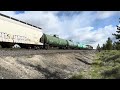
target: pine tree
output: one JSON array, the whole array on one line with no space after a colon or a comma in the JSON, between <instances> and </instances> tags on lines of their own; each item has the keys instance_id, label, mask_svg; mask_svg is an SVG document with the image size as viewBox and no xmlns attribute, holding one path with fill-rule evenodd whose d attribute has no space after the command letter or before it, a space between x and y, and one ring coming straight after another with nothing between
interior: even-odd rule
<instances>
[{"instance_id":1,"label":"pine tree","mask_svg":"<svg viewBox=\"0 0 120 90\"><path fill-rule=\"evenodd\" d=\"M120 42L120 27L118 25L117 27L117 31L115 31L119 34L113 34L116 38L118 41L119 44Z\"/></svg>"},{"instance_id":2,"label":"pine tree","mask_svg":"<svg viewBox=\"0 0 120 90\"><path fill-rule=\"evenodd\" d=\"M102 50L106 50L106 45L104 44L103 43Z\"/></svg>"},{"instance_id":3,"label":"pine tree","mask_svg":"<svg viewBox=\"0 0 120 90\"><path fill-rule=\"evenodd\" d=\"M100 51L100 45L98 43L97 50Z\"/></svg>"},{"instance_id":4,"label":"pine tree","mask_svg":"<svg viewBox=\"0 0 120 90\"><path fill-rule=\"evenodd\" d=\"M120 43L116 43L116 49L119 50L120 50Z\"/></svg>"},{"instance_id":5,"label":"pine tree","mask_svg":"<svg viewBox=\"0 0 120 90\"><path fill-rule=\"evenodd\" d=\"M108 50L112 50L112 40L110 38L110 36L106 42L106 49Z\"/></svg>"},{"instance_id":6,"label":"pine tree","mask_svg":"<svg viewBox=\"0 0 120 90\"><path fill-rule=\"evenodd\" d=\"M114 35L115 37L118 41L116 43L116 49L119 50L120 50L120 26L117 25L117 32L116 30L117 34L111 34ZM119 17L119 19L120 19L120 18ZM120 24L120 21L119 22Z\"/></svg>"},{"instance_id":7,"label":"pine tree","mask_svg":"<svg viewBox=\"0 0 120 90\"><path fill-rule=\"evenodd\" d=\"M116 43L114 42L112 46L113 50L116 50Z\"/></svg>"}]
</instances>

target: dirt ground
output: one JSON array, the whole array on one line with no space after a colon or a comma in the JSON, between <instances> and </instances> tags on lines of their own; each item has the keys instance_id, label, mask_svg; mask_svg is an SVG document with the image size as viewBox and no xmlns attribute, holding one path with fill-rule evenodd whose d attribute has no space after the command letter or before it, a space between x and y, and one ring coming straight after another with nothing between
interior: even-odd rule
<instances>
[{"instance_id":1,"label":"dirt ground","mask_svg":"<svg viewBox=\"0 0 120 90\"><path fill-rule=\"evenodd\" d=\"M82 69L87 70L90 66L95 55L95 51L86 51L88 52L82 51L84 52L76 53L65 53L43 54L37 55L19 56L1 56L0 59L0 79L67 79L71 77L73 75L79 73Z\"/></svg>"}]
</instances>

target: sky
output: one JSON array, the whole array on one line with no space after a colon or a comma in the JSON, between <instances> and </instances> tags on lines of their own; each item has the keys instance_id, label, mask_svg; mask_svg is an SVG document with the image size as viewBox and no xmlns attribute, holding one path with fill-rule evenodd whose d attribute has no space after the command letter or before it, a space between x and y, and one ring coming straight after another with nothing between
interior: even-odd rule
<instances>
[{"instance_id":1,"label":"sky","mask_svg":"<svg viewBox=\"0 0 120 90\"><path fill-rule=\"evenodd\" d=\"M95 49L99 43L100 46L102 46L104 42L105 44L108 37L109 37L113 40L111 41L115 41L115 37L111 34L116 33L117 27L116 29L116 25L120 24L119 23L120 13L120 11L0 11L0 13L10 16L15 18L26 22L37 26L42 28L43 32L44 33L49 34L51 35L56 34L61 38L69 40L73 40L74 42L78 42L87 44L92 45Z\"/></svg>"}]
</instances>

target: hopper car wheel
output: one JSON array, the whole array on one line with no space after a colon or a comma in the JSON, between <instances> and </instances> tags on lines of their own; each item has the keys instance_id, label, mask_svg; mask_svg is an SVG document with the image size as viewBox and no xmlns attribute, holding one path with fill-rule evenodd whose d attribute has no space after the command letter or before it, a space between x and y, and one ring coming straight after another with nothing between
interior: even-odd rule
<instances>
[{"instance_id":1,"label":"hopper car wheel","mask_svg":"<svg viewBox=\"0 0 120 90\"><path fill-rule=\"evenodd\" d=\"M37 45L37 49L40 49L39 45L38 47Z\"/></svg>"},{"instance_id":2,"label":"hopper car wheel","mask_svg":"<svg viewBox=\"0 0 120 90\"><path fill-rule=\"evenodd\" d=\"M28 47L28 49L32 49L32 47Z\"/></svg>"},{"instance_id":3,"label":"hopper car wheel","mask_svg":"<svg viewBox=\"0 0 120 90\"><path fill-rule=\"evenodd\" d=\"M37 46L34 46L34 49L37 50Z\"/></svg>"}]
</instances>

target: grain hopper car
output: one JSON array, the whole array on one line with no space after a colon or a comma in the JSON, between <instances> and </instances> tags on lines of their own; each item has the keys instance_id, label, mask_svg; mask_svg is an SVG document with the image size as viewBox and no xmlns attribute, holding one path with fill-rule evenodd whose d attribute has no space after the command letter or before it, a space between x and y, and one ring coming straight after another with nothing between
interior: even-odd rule
<instances>
[{"instance_id":1,"label":"grain hopper car","mask_svg":"<svg viewBox=\"0 0 120 90\"><path fill-rule=\"evenodd\" d=\"M42 37L43 33L41 29L41 28L35 26L25 22L19 20L2 14L0 14L0 45L4 48L9 48L16 44L20 45L20 47L26 48L37 47L37 48L41 46L42 45L44 44L40 42L39 41L41 37Z\"/></svg>"}]
</instances>

